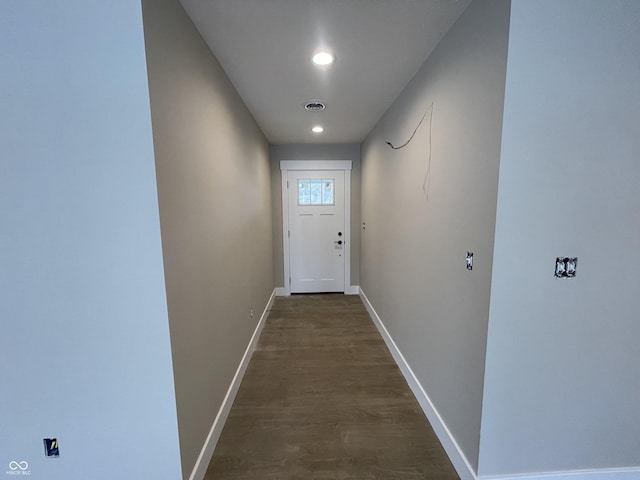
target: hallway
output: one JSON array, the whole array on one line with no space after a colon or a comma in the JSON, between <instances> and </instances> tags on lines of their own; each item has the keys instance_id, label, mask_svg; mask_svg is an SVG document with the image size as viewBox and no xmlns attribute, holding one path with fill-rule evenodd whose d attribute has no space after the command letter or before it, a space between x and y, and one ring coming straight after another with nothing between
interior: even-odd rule
<instances>
[{"instance_id":1,"label":"hallway","mask_svg":"<svg viewBox=\"0 0 640 480\"><path fill-rule=\"evenodd\" d=\"M0 469L50 480L129 478L163 480L298 478L457 478L464 480L640 480L640 347L640 255L640 187L640 0L240 0L154 0L103 2L0 1L0 53L3 68L0 128L0 384L5 390L0 407ZM314 295L289 297L297 272L291 254L316 241L338 258L332 275L313 274L322 281L345 280L326 289L360 296ZM317 210L328 219L342 191L345 217L321 234L298 243L289 212L296 209L308 224ZM312 58L321 51L333 54L333 64L316 65ZM428 9L436 9L446 22L431 30ZM299 255L310 265L324 265L316 255ZM59 445L54 458L42 446Z\"/></svg>"},{"instance_id":2,"label":"hallway","mask_svg":"<svg viewBox=\"0 0 640 480\"><path fill-rule=\"evenodd\" d=\"M208 469L205 479L425 479L458 479L456 473L366 311L359 297L339 294L278 297L271 311Z\"/></svg>"}]
</instances>

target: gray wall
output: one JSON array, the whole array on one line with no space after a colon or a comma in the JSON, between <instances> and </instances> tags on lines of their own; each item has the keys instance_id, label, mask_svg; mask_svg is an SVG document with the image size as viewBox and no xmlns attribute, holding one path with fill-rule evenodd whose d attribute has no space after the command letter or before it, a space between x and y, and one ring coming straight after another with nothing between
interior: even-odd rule
<instances>
[{"instance_id":1,"label":"gray wall","mask_svg":"<svg viewBox=\"0 0 640 480\"><path fill-rule=\"evenodd\" d=\"M271 163L271 177L273 232L273 244L274 274L275 286L284 287L283 258L282 217L282 199L280 160L352 160L351 187L351 268L350 274L351 285L359 285L360 234L360 146L352 144L284 144L282 145L272 145L270 149Z\"/></svg>"},{"instance_id":2,"label":"gray wall","mask_svg":"<svg viewBox=\"0 0 640 480\"><path fill-rule=\"evenodd\" d=\"M484 475L640 466L640 387L638 339L640 335L640 257L636 254L640 241L640 61L640 3L634 0L540 0L513 2L506 91L501 165L483 416L480 473ZM578 256L577 277L560 280L552 277L556 256Z\"/></svg>"},{"instance_id":3,"label":"gray wall","mask_svg":"<svg viewBox=\"0 0 640 480\"><path fill-rule=\"evenodd\" d=\"M191 472L252 334L273 290L272 230L268 143L218 63L205 44L177 0L144 0L143 5L163 245L183 470L185 477ZM250 319L250 308L256 312Z\"/></svg>"},{"instance_id":4,"label":"gray wall","mask_svg":"<svg viewBox=\"0 0 640 480\"><path fill-rule=\"evenodd\" d=\"M362 219L367 229L361 232L361 286L471 464L477 467L487 324L488 319L498 171L509 19L509 1L477 0L470 5L362 145ZM427 188L422 188L428 165L430 120L428 115L410 144L399 150L391 150L385 141L399 145L407 140L433 101L431 178ZM465 270L466 250L475 252L474 271Z\"/></svg>"},{"instance_id":5,"label":"gray wall","mask_svg":"<svg viewBox=\"0 0 640 480\"><path fill-rule=\"evenodd\" d=\"M77 478L112 480L120 477L177 480L181 474L157 198L141 12L139 3L127 1L102 2L26 0L0 3L0 57L3 63L0 84L0 339L0 471L9 471L9 461L27 461L32 478L59 480ZM42 452L44 437L58 437L61 457L47 460Z\"/></svg>"}]
</instances>

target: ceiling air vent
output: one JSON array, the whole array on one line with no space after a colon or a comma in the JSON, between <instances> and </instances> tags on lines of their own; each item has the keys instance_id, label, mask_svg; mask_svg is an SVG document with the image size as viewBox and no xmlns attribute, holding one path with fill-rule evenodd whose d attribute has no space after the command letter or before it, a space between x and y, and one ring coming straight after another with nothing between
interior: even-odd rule
<instances>
[{"instance_id":1,"label":"ceiling air vent","mask_svg":"<svg viewBox=\"0 0 640 480\"><path fill-rule=\"evenodd\" d=\"M322 102L315 100L311 101L306 104L305 104L304 108L309 111L321 111L325 109L327 107Z\"/></svg>"}]
</instances>

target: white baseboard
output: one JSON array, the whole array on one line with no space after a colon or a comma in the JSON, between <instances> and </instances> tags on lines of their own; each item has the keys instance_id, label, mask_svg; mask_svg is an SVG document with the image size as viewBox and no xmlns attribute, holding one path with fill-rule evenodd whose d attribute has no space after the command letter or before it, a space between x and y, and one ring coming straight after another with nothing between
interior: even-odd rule
<instances>
[{"instance_id":1,"label":"white baseboard","mask_svg":"<svg viewBox=\"0 0 640 480\"><path fill-rule=\"evenodd\" d=\"M459 446L432 402L403 356L364 292L360 288L360 296L368 312L379 331L398 366L425 414L458 474L462 480L478 480L476 473Z\"/></svg>"},{"instance_id":2,"label":"white baseboard","mask_svg":"<svg viewBox=\"0 0 640 480\"><path fill-rule=\"evenodd\" d=\"M217 443L219 439L244 375L256 346L270 309L274 301L277 289L274 289L256 327L239 365L208 435L188 480L203 480Z\"/></svg>"},{"instance_id":3,"label":"white baseboard","mask_svg":"<svg viewBox=\"0 0 640 480\"><path fill-rule=\"evenodd\" d=\"M349 286L345 288L344 294L347 295L359 295L360 293L360 287L358 286Z\"/></svg>"},{"instance_id":4,"label":"white baseboard","mask_svg":"<svg viewBox=\"0 0 640 480\"><path fill-rule=\"evenodd\" d=\"M358 286L349 286L345 288L344 294L349 295L359 295L360 293L360 287ZM292 294L285 288L287 287L276 287L275 290L275 296L279 296L280 297L285 296L289 296Z\"/></svg>"},{"instance_id":5,"label":"white baseboard","mask_svg":"<svg viewBox=\"0 0 640 480\"><path fill-rule=\"evenodd\" d=\"M561 471L500 476L480 476L479 479L484 480L636 480L640 479L640 468L634 467L635 468L604 469Z\"/></svg>"},{"instance_id":6,"label":"white baseboard","mask_svg":"<svg viewBox=\"0 0 640 480\"><path fill-rule=\"evenodd\" d=\"M430 399L406 361L375 310L363 291L360 288L360 296L368 312L404 376L449 457L461 480L640 480L640 468L636 467L630 468L563 471L496 476L486 475L478 476L460 448Z\"/></svg>"}]
</instances>

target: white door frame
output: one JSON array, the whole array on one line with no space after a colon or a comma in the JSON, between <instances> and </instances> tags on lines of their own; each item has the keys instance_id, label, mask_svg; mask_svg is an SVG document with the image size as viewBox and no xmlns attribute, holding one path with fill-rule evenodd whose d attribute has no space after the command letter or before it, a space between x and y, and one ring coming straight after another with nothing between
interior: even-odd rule
<instances>
[{"instance_id":1,"label":"white door frame","mask_svg":"<svg viewBox=\"0 0 640 480\"><path fill-rule=\"evenodd\" d=\"M281 295L287 296L291 294L290 261L289 230L289 204L287 181L288 183L288 171L312 171L343 170L345 175L344 211L344 240L346 248L344 250L344 282L345 294L353 294L350 282L350 264L351 238L350 234L351 190L351 180L352 160L319 160L309 161L285 160L280 162L281 175L282 207L283 243L283 256L284 288Z\"/></svg>"}]
</instances>

